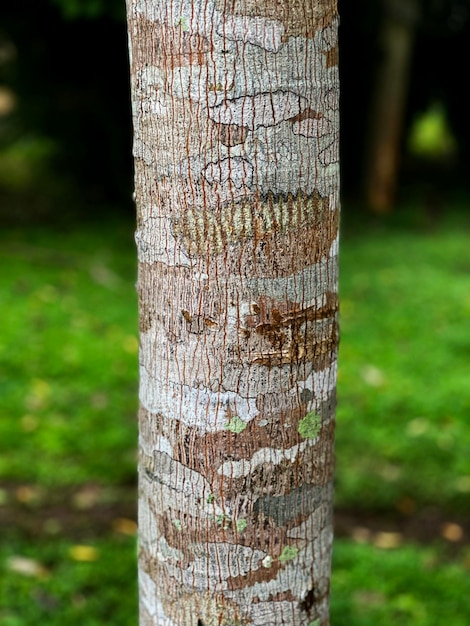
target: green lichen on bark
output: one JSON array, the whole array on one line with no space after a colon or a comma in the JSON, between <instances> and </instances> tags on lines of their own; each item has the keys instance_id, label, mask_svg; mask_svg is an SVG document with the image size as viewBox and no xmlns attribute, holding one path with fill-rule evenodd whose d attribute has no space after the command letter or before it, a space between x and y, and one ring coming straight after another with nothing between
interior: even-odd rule
<instances>
[{"instance_id":1,"label":"green lichen on bark","mask_svg":"<svg viewBox=\"0 0 470 626\"><path fill-rule=\"evenodd\" d=\"M226 423L224 427L226 431L227 430L233 433L237 434L243 431L247 426L246 422L237 416L232 416L229 422Z\"/></svg>"},{"instance_id":2,"label":"green lichen on bark","mask_svg":"<svg viewBox=\"0 0 470 626\"><path fill-rule=\"evenodd\" d=\"M278 559L281 562L286 562L291 560L297 556L299 550L295 547L291 546L285 546L282 551Z\"/></svg>"},{"instance_id":3,"label":"green lichen on bark","mask_svg":"<svg viewBox=\"0 0 470 626\"><path fill-rule=\"evenodd\" d=\"M314 439L318 434L320 430L321 426L321 417L314 412L310 412L299 422L298 431L301 436L306 439Z\"/></svg>"}]
</instances>

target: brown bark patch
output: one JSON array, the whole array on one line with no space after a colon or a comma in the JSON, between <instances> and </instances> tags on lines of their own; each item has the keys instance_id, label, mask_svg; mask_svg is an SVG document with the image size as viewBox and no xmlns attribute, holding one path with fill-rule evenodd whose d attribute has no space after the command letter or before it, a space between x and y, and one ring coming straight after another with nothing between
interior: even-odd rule
<instances>
[{"instance_id":1,"label":"brown bark patch","mask_svg":"<svg viewBox=\"0 0 470 626\"><path fill-rule=\"evenodd\" d=\"M307 108L299 113L299 114L289 119L290 122L294 123L303 121L307 119L313 119L317 120L321 119L325 116L322 112L318 112L310 108Z\"/></svg>"},{"instance_id":2,"label":"brown bark patch","mask_svg":"<svg viewBox=\"0 0 470 626\"><path fill-rule=\"evenodd\" d=\"M267 582L274 579L284 564L278 560L283 549L289 542L287 535L289 530L306 520L311 510L283 519L283 525L276 525L273 515L267 517L261 510L248 518L246 529L242 533L236 532L236 524L227 517L227 522L222 525L213 520L209 520L205 528L201 530L201 520L195 516L185 515L181 529L175 533L170 514L166 512L156 517L158 526L163 532L168 545L184 553L185 559L176 564L185 570L198 555L200 543L208 540L212 543L227 543L246 546L254 550L261 550L270 556L272 560L269 567L260 564L257 570L253 570L244 575L228 578L227 582L231 590L240 589L262 582ZM286 499L286 507L290 508L292 497L289 493ZM313 499L307 494L310 499L308 503L320 503L320 498ZM293 490L294 496L299 499L297 494L298 490ZM271 498L271 510L274 505ZM265 500L263 506L266 506Z\"/></svg>"},{"instance_id":3,"label":"brown bark patch","mask_svg":"<svg viewBox=\"0 0 470 626\"><path fill-rule=\"evenodd\" d=\"M329 25L337 15L337 0L318 0L314 2L302 0L216 0L215 4L217 9L225 13L244 16L259 16L282 22L285 28L286 37L294 36L313 37L317 31Z\"/></svg>"},{"instance_id":4,"label":"brown bark patch","mask_svg":"<svg viewBox=\"0 0 470 626\"><path fill-rule=\"evenodd\" d=\"M236 577L227 578L227 583L230 590L241 589L252 586L257 583L264 583L274 579L277 575L281 567L280 563L277 561L273 561L271 567L267 568L262 566L255 570L251 570L245 575L240 575Z\"/></svg>"},{"instance_id":5,"label":"brown bark patch","mask_svg":"<svg viewBox=\"0 0 470 626\"><path fill-rule=\"evenodd\" d=\"M319 337L315 322L323 319L334 318L338 309L338 298L336 293L327 292L325 306L318 308L314 306L303 308L298 303L288 302L279 302L275 299L264 296L259 297L255 307L257 313L245 317L245 328L249 329L266 340L270 347L250 354L250 363L271 367L289 363L298 364L305 361L314 361L316 370L324 369L327 365L328 358L334 353L336 344L338 340L338 331L335 323L331 325L330 334L326 337Z\"/></svg>"},{"instance_id":6,"label":"brown bark patch","mask_svg":"<svg viewBox=\"0 0 470 626\"><path fill-rule=\"evenodd\" d=\"M337 46L325 52L326 60L326 67L328 68L336 66L339 64L339 47Z\"/></svg>"},{"instance_id":7,"label":"brown bark patch","mask_svg":"<svg viewBox=\"0 0 470 626\"><path fill-rule=\"evenodd\" d=\"M231 265L231 272L241 273L248 278L255 277L261 277L272 274L274 269L274 277L280 277L287 276L300 271L320 261L321 258L327 256L331 246L338 233L338 221L339 213L335 212L331 217L332 222L325 222L290 230L284 233L268 232L258 239L249 239L239 243L232 257L228 260ZM220 263L227 262L220 254ZM274 268L272 261L273 257L275 261Z\"/></svg>"},{"instance_id":8,"label":"brown bark patch","mask_svg":"<svg viewBox=\"0 0 470 626\"><path fill-rule=\"evenodd\" d=\"M221 520L217 520L215 514L212 519L208 518L206 525L202 528L200 517L188 513L181 520L181 530L175 530L171 516L171 512L167 511L155 516L160 529L165 529L169 533L164 535L167 542L170 546L183 552L186 558L184 563L180 563L182 567L187 567L187 563L194 559L196 555L192 547L208 540L213 543L228 543L241 545L261 550L271 555L278 556L286 540L287 529L275 526L273 520L260 513L246 518L248 524L243 532L236 531L236 521L228 516Z\"/></svg>"},{"instance_id":9,"label":"brown bark patch","mask_svg":"<svg viewBox=\"0 0 470 626\"><path fill-rule=\"evenodd\" d=\"M258 405L260 409L260 414L257 419L248 423L246 428L241 433L233 433L229 431L222 431L200 435L196 429L188 427L179 427L180 434L175 433L177 442L174 451L175 459L185 464L190 468L198 472L214 484L239 479L218 475L217 471L223 463L229 460L238 461L244 459L248 460L259 450L264 448L283 449L288 449L304 441L298 431L300 421L306 415L307 405L300 401L296 407L270 413L269 407L261 399ZM321 416L323 420L329 419L334 410L334 402L324 404L321 410ZM329 439L333 437L334 426L331 422L322 429L322 440L324 435ZM303 454L308 458L309 450L318 451L325 444L320 443L306 450ZM277 471L274 465L268 470L268 463L264 467L266 475ZM287 463L294 466L296 461ZM313 478L308 482L318 482ZM260 466L254 471L260 471Z\"/></svg>"},{"instance_id":10,"label":"brown bark patch","mask_svg":"<svg viewBox=\"0 0 470 626\"><path fill-rule=\"evenodd\" d=\"M219 137L220 142L224 145L229 147L241 144L245 142L247 136L249 131L247 127L235 125L236 124L218 124L214 122L218 131Z\"/></svg>"},{"instance_id":11,"label":"brown bark patch","mask_svg":"<svg viewBox=\"0 0 470 626\"><path fill-rule=\"evenodd\" d=\"M338 309L338 294L329 291L326 295L326 301L324 306L319 309L314 307L302 308L298 303L286 301L281 302L267 296L259 296L257 303L253 303L252 307L254 310L253 314L245 316L245 325L249 328L253 328L261 334L269 333L284 327L301 324L310 321L323 319L334 316ZM269 330L272 326L273 330Z\"/></svg>"},{"instance_id":12,"label":"brown bark patch","mask_svg":"<svg viewBox=\"0 0 470 626\"><path fill-rule=\"evenodd\" d=\"M215 498L218 491L225 492L227 496L245 493L261 494L281 490L290 490L300 480L305 479L308 483L323 484L330 476L329 470L325 475L324 464L330 462L320 454L324 448L325 442L333 439L334 431L334 423L330 421L335 409L335 395L328 401L323 403L319 411L322 421L329 421L321 430L318 443L308 448L293 461L282 461L278 466L269 464L259 465L254 468L252 475L235 478L218 474L219 468L227 461L250 460L258 450L265 448L280 449L288 449L304 441L298 431L300 421L306 415L308 402L313 394L304 389L306 393L295 399L296 405L287 393L284 401L279 401L279 393L275 400L267 396L261 396L257 404L260 414L256 419L248 423L246 428L240 433L233 433L227 430L201 435L197 429L186 425L179 421L167 423L159 416L151 414L141 406L139 412L139 429L143 437L154 446L161 434L173 443L173 458L200 474L209 481L212 486ZM282 471L287 471L287 479L282 478Z\"/></svg>"},{"instance_id":13,"label":"brown bark patch","mask_svg":"<svg viewBox=\"0 0 470 626\"><path fill-rule=\"evenodd\" d=\"M181 313L187 324L187 328L189 333L196 334L201 334L207 329L213 329L218 327L218 322L212 318L203 315L195 314L191 315L188 311L182 309Z\"/></svg>"},{"instance_id":14,"label":"brown bark patch","mask_svg":"<svg viewBox=\"0 0 470 626\"><path fill-rule=\"evenodd\" d=\"M312 344L310 337L314 337L315 333L313 332L305 335L305 341L300 345L295 338L290 338L286 340L282 335L271 335L272 349L253 354L250 363L256 365L264 365L270 368L282 365L291 364L297 364L302 361L315 358L319 364L318 370L325 369L331 359L330 355L336 344L335 340L326 340ZM280 345L275 345L279 342Z\"/></svg>"},{"instance_id":15,"label":"brown bark patch","mask_svg":"<svg viewBox=\"0 0 470 626\"><path fill-rule=\"evenodd\" d=\"M153 264L139 263L139 273L138 288L140 312L139 318L141 331L147 332L156 320L163 326L169 338L173 341L178 341L188 336L187 333L199 335L208 330L214 333L218 329L220 317L223 312L220 302L220 294L217 288L209 289L206 281L193 281L193 272L190 268L179 266L169 266L159 261Z\"/></svg>"},{"instance_id":16,"label":"brown bark patch","mask_svg":"<svg viewBox=\"0 0 470 626\"><path fill-rule=\"evenodd\" d=\"M265 601L270 602L285 602L283 601L292 602L297 602L298 598L292 594L293 593L289 590L283 592L279 592L275 594L270 594ZM256 604L260 602L260 600L257 596L252 602Z\"/></svg>"},{"instance_id":17,"label":"brown bark patch","mask_svg":"<svg viewBox=\"0 0 470 626\"><path fill-rule=\"evenodd\" d=\"M334 455L324 453L325 446L331 445L331 438L334 431L334 426L330 425L321 431L320 436L322 443L313 446L298 454L297 458L293 462L286 459L275 465L268 463L256 466L249 475L231 479L225 476L225 485L223 489L227 498L229 493L237 494L242 493L254 494L258 497L281 497L296 488L300 488L304 485L324 485L332 480ZM262 510L266 515L270 515L269 510Z\"/></svg>"},{"instance_id":18,"label":"brown bark patch","mask_svg":"<svg viewBox=\"0 0 470 626\"><path fill-rule=\"evenodd\" d=\"M233 460L250 459L256 451L262 448L289 448L301 441L301 437L295 428L285 428L285 424L294 424L299 422L305 414L306 410L305 406L301 406L286 413L282 413L271 419L267 426L259 426L253 419L242 432L237 434L227 431L212 433L196 436L193 441L191 450L196 462L191 467L205 476L210 480L217 480L217 470L226 460ZM184 455L187 459L189 454L185 451ZM182 449L178 453L182 455Z\"/></svg>"},{"instance_id":19,"label":"brown bark patch","mask_svg":"<svg viewBox=\"0 0 470 626\"><path fill-rule=\"evenodd\" d=\"M134 32L136 41L146 43L133 46L133 59L134 71L149 65L171 70L177 67L193 65L203 65L206 61L206 56L213 48L208 38L195 33L183 30L183 24L176 26L170 26L142 18L130 20L129 29Z\"/></svg>"},{"instance_id":20,"label":"brown bark patch","mask_svg":"<svg viewBox=\"0 0 470 626\"><path fill-rule=\"evenodd\" d=\"M275 426L279 432L279 440L269 440L263 427L254 427L250 429L252 437L259 434L261 441L248 442L248 428L235 437L243 440L223 444L217 434L208 435L195 444L193 451L195 458L191 465L194 470L199 472L209 480L216 498L222 493L225 500L235 507L243 507L247 505L239 498L240 494L249 494L253 501L265 495L278 496L285 494L302 485L324 485L332 479L334 460L332 452L325 453L325 449L330 446L334 436L334 421L322 426L317 443L299 452L294 460L285 459L275 464L269 463L256 464L247 475L236 477L220 474L216 471L227 461L250 460L254 453L262 448L287 449L304 441L298 432L299 421L305 414L301 418L300 413L288 428L281 422ZM245 514L244 507L239 513ZM208 445L206 449L200 446Z\"/></svg>"}]
</instances>

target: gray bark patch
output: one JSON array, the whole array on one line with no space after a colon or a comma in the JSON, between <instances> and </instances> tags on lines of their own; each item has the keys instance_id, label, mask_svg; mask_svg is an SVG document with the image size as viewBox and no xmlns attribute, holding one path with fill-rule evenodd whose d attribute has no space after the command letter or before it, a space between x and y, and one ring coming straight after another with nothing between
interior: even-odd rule
<instances>
[{"instance_id":1,"label":"gray bark patch","mask_svg":"<svg viewBox=\"0 0 470 626\"><path fill-rule=\"evenodd\" d=\"M230 180L236 188L240 189L245 185L251 187L253 180L253 166L248 160L241 157L229 157L216 162L209 163L205 169L203 174L206 179L211 185L216 183L225 184Z\"/></svg>"},{"instance_id":2,"label":"gray bark patch","mask_svg":"<svg viewBox=\"0 0 470 626\"><path fill-rule=\"evenodd\" d=\"M298 94L291 91L276 91L243 96L227 100L216 106L209 109L209 117L219 124L233 124L246 127L252 130L262 127L275 126L283 121L294 117L308 107L308 100Z\"/></svg>"},{"instance_id":3,"label":"gray bark patch","mask_svg":"<svg viewBox=\"0 0 470 626\"><path fill-rule=\"evenodd\" d=\"M289 494L278 496L267 496L259 498L254 506L254 513L262 513L267 516L272 518L278 526L283 526L299 517L300 515L309 513L320 504L324 496L325 491L323 487L312 485L307 485L293 489Z\"/></svg>"},{"instance_id":4,"label":"gray bark patch","mask_svg":"<svg viewBox=\"0 0 470 626\"><path fill-rule=\"evenodd\" d=\"M282 44L282 37L284 33L284 26L279 21L257 16L253 17L243 15L239 16L230 16L224 24L218 27L217 34L230 40L239 41L252 44L263 48L271 52L277 52Z\"/></svg>"}]
</instances>

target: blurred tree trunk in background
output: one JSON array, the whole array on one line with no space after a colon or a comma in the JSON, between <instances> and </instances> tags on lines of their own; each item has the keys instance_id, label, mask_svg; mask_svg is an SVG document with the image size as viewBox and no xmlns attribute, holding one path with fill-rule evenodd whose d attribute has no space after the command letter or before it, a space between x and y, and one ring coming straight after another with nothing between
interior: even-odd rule
<instances>
[{"instance_id":1,"label":"blurred tree trunk in background","mask_svg":"<svg viewBox=\"0 0 470 626\"><path fill-rule=\"evenodd\" d=\"M339 206L339 152L338 15L334 0L128 0L136 193L138 220L136 237L139 261L140 347L139 575L141 626L328 625L332 533L333 451L337 344L337 266Z\"/></svg>"},{"instance_id":2,"label":"blurred tree trunk in background","mask_svg":"<svg viewBox=\"0 0 470 626\"><path fill-rule=\"evenodd\" d=\"M394 201L403 125L403 119L407 95L408 79L413 47L415 25L418 16L419 0L383 0L384 10L382 26L380 33L380 48L382 55L377 67L377 73L370 114L370 119L366 147L365 180L365 192L366 200L370 208L379 213L387 212L391 209Z\"/></svg>"}]
</instances>

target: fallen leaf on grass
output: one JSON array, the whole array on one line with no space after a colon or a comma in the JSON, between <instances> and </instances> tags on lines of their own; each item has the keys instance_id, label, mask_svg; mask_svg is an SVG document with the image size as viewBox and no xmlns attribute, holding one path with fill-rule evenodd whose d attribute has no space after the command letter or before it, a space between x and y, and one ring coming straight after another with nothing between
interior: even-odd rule
<instances>
[{"instance_id":1,"label":"fallen leaf on grass","mask_svg":"<svg viewBox=\"0 0 470 626\"><path fill-rule=\"evenodd\" d=\"M86 545L73 545L69 550L69 556L74 560L80 562L91 562L96 561L99 557L99 551L95 547Z\"/></svg>"},{"instance_id":2,"label":"fallen leaf on grass","mask_svg":"<svg viewBox=\"0 0 470 626\"><path fill-rule=\"evenodd\" d=\"M463 528L458 524L449 522L444 524L441 528L441 536L447 540L452 542L456 542L460 541L463 537L464 533Z\"/></svg>"},{"instance_id":3,"label":"fallen leaf on grass","mask_svg":"<svg viewBox=\"0 0 470 626\"><path fill-rule=\"evenodd\" d=\"M100 501L102 497L102 490L98 487L93 485L89 485L84 487L73 495L72 501L74 508L81 510L85 510L90 509L97 505Z\"/></svg>"},{"instance_id":4,"label":"fallen leaf on grass","mask_svg":"<svg viewBox=\"0 0 470 626\"><path fill-rule=\"evenodd\" d=\"M112 525L114 531L125 535L134 536L137 532L137 525L135 521L130 519L124 518L118 518L113 521Z\"/></svg>"},{"instance_id":5,"label":"fallen leaf on grass","mask_svg":"<svg viewBox=\"0 0 470 626\"><path fill-rule=\"evenodd\" d=\"M17 488L15 492L16 497L17 501L23 504L32 505L40 503L40 502L43 497L43 492L39 487L31 485L22 485Z\"/></svg>"},{"instance_id":6,"label":"fallen leaf on grass","mask_svg":"<svg viewBox=\"0 0 470 626\"><path fill-rule=\"evenodd\" d=\"M7 569L11 571L25 576L32 577L44 578L48 576L48 571L39 561L25 557L19 556L12 556L7 561Z\"/></svg>"},{"instance_id":7,"label":"fallen leaf on grass","mask_svg":"<svg viewBox=\"0 0 470 626\"><path fill-rule=\"evenodd\" d=\"M398 547L402 542L402 537L401 533L395 532L386 532L382 531L375 534L373 541L373 545L381 549L392 549Z\"/></svg>"},{"instance_id":8,"label":"fallen leaf on grass","mask_svg":"<svg viewBox=\"0 0 470 626\"><path fill-rule=\"evenodd\" d=\"M366 365L362 370L361 374L363 379L369 386L376 387L380 387L384 385L386 381L385 375L381 370L376 367L372 365Z\"/></svg>"}]
</instances>

